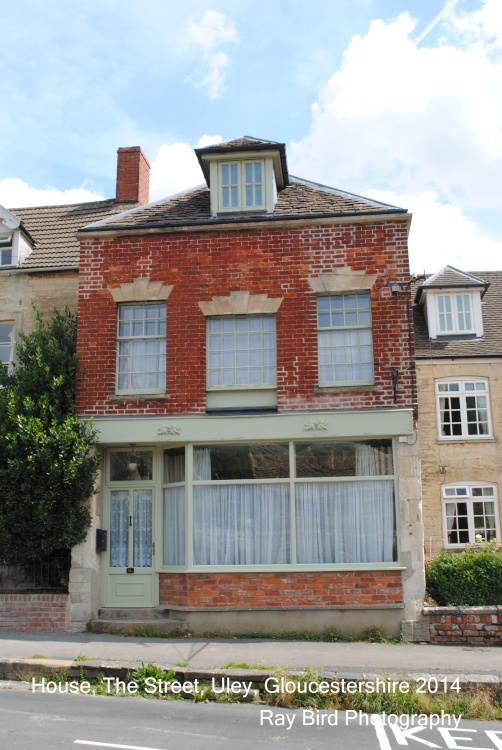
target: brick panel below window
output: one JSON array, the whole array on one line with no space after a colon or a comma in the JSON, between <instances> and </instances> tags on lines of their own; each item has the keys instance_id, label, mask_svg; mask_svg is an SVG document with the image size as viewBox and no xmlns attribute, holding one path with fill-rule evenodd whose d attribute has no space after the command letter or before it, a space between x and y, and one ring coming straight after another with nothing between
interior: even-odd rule
<instances>
[{"instance_id":1,"label":"brick panel below window","mask_svg":"<svg viewBox=\"0 0 502 750\"><path fill-rule=\"evenodd\" d=\"M400 605L403 601L401 573L397 571L335 571L319 573L315 572L225 573L160 573L160 606L232 609L239 608L267 608L341 606L353 607L366 606Z\"/></svg>"}]
</instances>

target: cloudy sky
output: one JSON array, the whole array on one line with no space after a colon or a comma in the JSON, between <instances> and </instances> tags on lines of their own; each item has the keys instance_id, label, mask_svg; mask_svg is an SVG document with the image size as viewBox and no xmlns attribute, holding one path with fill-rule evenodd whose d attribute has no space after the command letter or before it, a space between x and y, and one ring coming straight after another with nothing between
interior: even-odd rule
<instances>
[{"instance_id":1,"label":"cloudy sky","mask_svg":"<svg viewBox=\"0 0 502 750\"><path fill-rule=\"evenodd\" d=\"M151 199L158 199L203 182L192 148L245 134L285 142L292 174L407 208L414 214L410 238L411 271L434 271L446 263L471 271L502 269L502 0L264 0L88 0L78 3L65 0L19 0L0 3L4 41L0 65L0 204L9 207L75 202L115 196L116 148L140 144L152 164Z\"/></svg>"}]
</instances>

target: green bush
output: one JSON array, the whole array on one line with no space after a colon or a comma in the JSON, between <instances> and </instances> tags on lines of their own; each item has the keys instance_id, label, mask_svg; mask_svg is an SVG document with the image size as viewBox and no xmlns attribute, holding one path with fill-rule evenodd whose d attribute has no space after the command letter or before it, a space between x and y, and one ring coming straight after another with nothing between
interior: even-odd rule
<instances>
[{"instance_id":1,"label":"green bush","mask_svg":"<svg viewBox=\"0 0 502 750\"><path fill-rule=\"evenodd\" d=\"M45 560L62 550L67 550L85 539L91 520L89 498L93 491L99 460L92 452L97 433L90 423L80 421L75 412L74 401L78 375L76 348L76 317L68 311L53 310L49 321L45 324L40 313L36 311L36 324L32 332L20 336L20 341L16 346L16 362L10 372L0 362L0 485L2 489L0 501L0 562L25 565Z\"/></svg>"},{"instance_id":2,"label":"green bush","mask_svg":"<svg viewBox=\"0 0 502 750\"><path fill-rule=\"evenodd\" d=\"M494 540L490 542L482 542L469 547L462 553L442 551L426 564L426 583L428 594L440 606L479 606L502 605L502 547Z\"/></svg>"}]
</instances>

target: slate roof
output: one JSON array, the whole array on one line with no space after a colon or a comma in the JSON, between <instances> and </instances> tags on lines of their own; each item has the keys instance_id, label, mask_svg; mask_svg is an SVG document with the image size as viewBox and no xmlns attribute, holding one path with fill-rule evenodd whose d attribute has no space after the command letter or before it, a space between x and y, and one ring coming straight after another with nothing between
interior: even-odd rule
<instances>
[{"instance_id":1,"label":"slate roof","mask_svg":"<svg viewBox=\"0 0 502 750\"><path fill-rule=\"evenodd\" d=\"M489 285L482 300L483 330L483 339L452 338L447 341L430 340L424 313L423 305L415 304L413 309L414 317L416 355L417 359L443 358L502 357L502 271L491 271L472 274L466 274L478 280L475 286L479 286L480 281ZM418 281L415 285L415 291L421 286Z\"/></svg>"},{"instance_id":2,"label":"slate roof","mask_svg":"<svg viewBox=\"0 0 502 750\"><path fill-rule=\"evenodd\" d=\"M489 284L485 281L472 274L460 270L452 266L447 265L434 274L428 277L424 283L418 287L416 298L416 302L420 301L423 290L432 289L434 288L439 289L450 287L455 288L463 288L482 287L487 288Z\"/></svg>"},{"instance_id":3,"label":"slate roof","mask_svg":"<svg viewBox=\"0 0 502 750\"><path fill-rule=\"evenodd\" d=\"M278 192L278 199L272 214L246 212L220 215L213 217L210 210L210 190L205 186L200 186L168 198L126 212L94 224L88 224L83 231L111 231L121 229L144 229L193 225L197 226L238 223L247 223L305 218L319 218L379 214L407 213L407 210L357 195L291 176L290 184Z\"/></svg>"},{"instance_id":4,"label":"slate roof","mask_svg":"<svg viewBox=\"0 0 502 750\"><path fill-rule=\"evenodd\" d=\"M117 203L114 199L106 200L76 204L27 208L10 209L22 222L23 226L35 242L34 250L21 265L21 269L64 268L77 268L79 263L79 241L76 236L76 232L87 223L98 221L116 213L119 213L137 204L125 203Z\"/></svg>"}]
</instances>

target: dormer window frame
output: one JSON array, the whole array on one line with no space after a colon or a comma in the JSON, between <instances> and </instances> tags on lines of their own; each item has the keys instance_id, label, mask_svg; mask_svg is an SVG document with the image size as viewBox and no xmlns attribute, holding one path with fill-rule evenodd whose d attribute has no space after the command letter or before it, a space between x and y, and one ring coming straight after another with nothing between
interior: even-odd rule
<instances>
[{"instance_id":1,"label":"dormer window frame","mask_svg":"<svg viewBox=\"0 0 502 750\"><path fill-rule=\"evenodd\" d=\"M439 340L464 336L474 336L480 339L483 335L483 326L481 300L481 290L455 287L446 287L439 289L426 291L426 317L430 339ZM447 328L449 323L452 328Z\"/></svg>"},{"instance_id":2,"label":"dormer window frame","mask_svg":"<svg viewBox=\"0 0 502 750\"><path fill-rule=\"evenodd\" d=\"M14 237L12 233L7 235L0 235L0 268L9 267L16 265L14 259Z\"/></svg>"},{"instance_id":3,"label":"dormer window frame","mask_svg":"<svg viewBox=\"0 0 502 750\"><path fill-rule=\"evenodd\" d=\"M243 152L239 151L205 155L205 159L208 163L210 177L209 181L210 187L211 210L212 216L238 214L269 214L273 213L277 199L277 176L273 160L277 161L277 154L271 150L254 152L250 150ZM255 181L247 182L246 177L246 167L250 164L261 164L261 204L256 203L253 195L254 205L247 205L246 194L246 187L255 188L259 183ZM223 167L236 165L237 177L237 183L223 183ZM238 196L237 205L225 205L223 189L229 186L234 187Z\"/></svg>"},{"instance_id":4,"label":"dormer window frame","mask_svg":"<svg viewBox=\"0 0 502 750\"><path fill-rule=\"evenodd\" d=\"M252 158L243 160L232 159L218 162L219 204L219 213L223 212L265 210L266 206L265 198L266 194L265 169L265 160ZM256 200L259 195L260 200Z\"/></svg>"}]
</instances>

